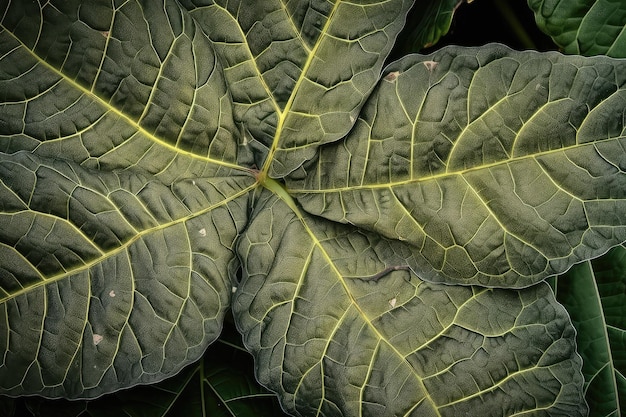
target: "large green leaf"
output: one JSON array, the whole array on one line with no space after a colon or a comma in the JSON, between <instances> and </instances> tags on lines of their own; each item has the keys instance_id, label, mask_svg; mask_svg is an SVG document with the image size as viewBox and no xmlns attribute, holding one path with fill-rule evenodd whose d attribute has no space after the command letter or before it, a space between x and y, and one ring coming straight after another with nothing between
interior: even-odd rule
<instances>
[{"instance_id":1,"label":"large green leaf","mask_svg":"<svg viewBox=\"0 0 626 417\"><path fill-rule=\"evenodd\" d=\"M66 2L59 5L15 2L5 3L0 37L3 110L0 114L3 152L0 156L0 197L1 320L0 345L3 351L0 385L6 394L38 393L53 397L96 396L128 386L160 380L199 358L220 332L230 296L230 275L238 266L231 248L247 219L247 190L254 185L254 177L238 165L230 100L209 41L175 2L160 7L154 2L126 2L116 9ZM202 56L202 66L194 56Z\"/></svg>"},{"instance_id":2,"label":"large green leaf","mask_svg":"<svg viewBox=\"0 0 626 417\"><path fill-rule=\"evenodd\" d=\"M230 280L228 272L237 266L231 247L246 218L243 177L181 180L167 186L148 174L140 175L135 171L106 172L89 170L69 162L19 153L11 156L3 155L0 164L2 191L5 195L0 225L2 229L2 328L0 344L5 352L0 370L0 383L6 393L36 392L48 396L94 396L140 382L154 382L177 371L191 360L196 360L220 333L223 316L229 304Z\"/></svg>"},{"instance_id":3,"label":"large green leaf","mask_svg":"<svg viewBox=\"0 0 626 417\"><path fill-rule=\"evenodd\" d=\"M354 228L295 213L279 197L265 192L257 204L253 218L238 247L244 266L244 277L233 302L233 309L247 347L256 355L258 380L281 395L284 409L297 415L446 416L475 415L505 415L542 410L548 413L571 416L584 415L579 358L575 353L574 333L565 310L556 302L549 287L542 285L519 291L428 284L409 271L405 261L411 251L404 245Z\"/></svg>"},{"instance_id":4,"label":"large green leaf","mask_svg":"<svg viewBox=\"0 0 626 417\"><path fill-rule=\"evenodd\" d=\"M539 28L552 37L556 44L560 46L565 53L587 55L605 55L617 57L626 57L626 3L620 0L586 0L564 1L542 0L528 0L528 4L534 12L536 21Z\"/></svg>"},{"instance_id":5,"label":"large green leaf","mask_svg":"<svg viewBox=\"0 0 626 417\"><path fill-rule=\"evenodd\" d=\"M584 362L583 373L585 380L585 391L587 400L590 405L590 416L618 416L626 414L626 364L624 360L626 349L624 338L626 327L624 321L626 305L626 248L616 247L603 257L577 265L557 280L557 298L569 311L577 331L579 350Z\"/></svg>"},{"instance_id":6,"label":"large green leaf","mask_svg":"<svg viewBox=\"0 0 626 417\"><path fill-rule=\"evenodd\" d=\"M306 175L287 177L287 187L308 212L336 221L353 224L411 244L415 249L410 266L425 279L436 281L522 287L565 270L575 262L600 255L626 238L626 177L624 173L624 104L626 100L624 62L530 52L519 53L498 45L487 49L447 47L429 56L410 56L390 66L346 140L322 147L319 158L306 166Z\"/></svg>"},{"instance_id":7,"label":"large green leaf","mask_svg":"<svg viewBox=\"0 0 626 417\"><path fill-rule=\"evenodd\" d=\"M214 386L226 369L207 360L196 362L220 333L228 308L254 357L258 380L278 394L286 411L303 415L449 415L584 414L583 381L573 326L546 284L530 285L626 241L623 117L625 61L519 53L493 44L480 49L447 49L430 56L410 56L383 70L384 63L411 5L411 1L164 0L0 2L0 394L90 398L179 375L161 386L190 401L171 401L180 412L203 413L217 397L225 404L244 404L249 397L228 390L209 397L201 391Z\"/></svg>"}]
</instances>

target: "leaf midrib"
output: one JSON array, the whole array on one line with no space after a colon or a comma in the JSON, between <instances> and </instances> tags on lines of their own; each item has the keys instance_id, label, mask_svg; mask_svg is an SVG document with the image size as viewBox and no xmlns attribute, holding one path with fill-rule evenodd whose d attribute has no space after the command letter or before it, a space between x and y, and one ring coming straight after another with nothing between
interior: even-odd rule
<instances>
[{"instance_id":1,"label":"leaf midrib","mask_svg":"<svg viewBox=\"0 0 626 417\"><path fill-rule=\"evenodd\" d=\"M286 104L282 111L276 110L279 116L275 136L261 171L268 174L279 144L281 138L284 125L293 105L293 103L304 80L307 80L306 75L320 46L325 38L328 30L332 23L333 16L341 3L341 0L337 0L328 16L323 28L320 32L320 35L312 49L307 49L309 53L298 78ZM272 99L275 106L278 109L276 102Z\"/></svg>"},{"instance_id":2,"label":"leaf midrib","mask_svg":"<svg viewBox=\"0 0 626 417\"><path fill-rule=\"evenodd\" d=\"M43 280L28 285L15 292L11 293L6 297L0 299L0 304L4 303L36 289L59 281L71 276L90 269L107 258L112 257L126 250L137 241L148 235L157 231L165 229L178 224L182 224L194 218L214 210L219 207L224 206L242 196L251 192L254 188L258 187L258 183L255 182L231 196L227 197L215 204L209 206L200 211L193 212L176 220L162 224L136 232L131 238L114 249L107 252L101 252L103 256L99 256L84 264L55 275L43 278ZM66 220L53 216L55 220L61 220L78 232L83 236L82 232L72 223ZM37 270L37 272L41 277L43 275ZM45 213L37 213L41 216Z\"/></svg>"},{"instance_id":3,"label":"leaf midrib","mask_svg":"<svg viewBox=\"0 0 626 417\"><path fill-rule=\"evenodd\" d=\"M511 163L527 160L534 160L541 166L537 159L541 157L558 154L574 149L579 149L585 146L594 146L597 144L622 139L625 137L619 136L569 146L510 158L454 171L448 171L418 178L408 178L403 180L393 181L382 183L350 184L342 187L328 188L291 188L287 187L288 192L295 195L300 194L315 194L333 192L339 192L359 190L385 189L430 181L458 176L463 176L469 173L483 170L487 170L494 167L505 166ZM568 191L559 187L560 190L570 194Z\"/></svg>"},{"instance_id":4,"label":"leaf midrib","mask_svg":"<svg viewBox=\"0 0 626 417\"><path fill-rule=\"evenodd\" d=\"M76 81L68 77L59 69L39 57L37 53L26 45L8 29L4 25L0 24L0 28L9 33L12 38L37 61L38 64L44 67L87 97L89 97L96 103L106 110L104 113L111 112L123 120L129 125L133 127L136 131L146 137L153 142L177 153L193 159L211 163L217 165L240 171L251 172L249 168L243 167L237 164L224 161L196 154L179 148L173 145L149 132L136 121L112 105L90 89L83 86ZM146 107L151 104L148 100ZM102 52L104 56L106 50Z\"/></svg>"}]
</instances>

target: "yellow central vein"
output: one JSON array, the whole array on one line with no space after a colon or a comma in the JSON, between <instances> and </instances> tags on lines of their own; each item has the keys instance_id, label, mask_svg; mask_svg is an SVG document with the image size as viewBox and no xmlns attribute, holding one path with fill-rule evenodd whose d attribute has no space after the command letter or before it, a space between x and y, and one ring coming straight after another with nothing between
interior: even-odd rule
<instances>
[{"instance_id":1,"label":"yellow central vein","mask_svg":"<svg viewBox=\"0 0 626 417\"><path fill-rule=\"evenodd\" d=\"M321 241L317 237L312 229L308 225L304 216L293 199L285 192L278 194L281 200L289 206L300 221L306 233L311 238L314 247L318 248L331 270L337 277L349 299L351 304L358 312L365 322L371 329L379 340L384 341L397 356L403 361L419 383L423 392L432 405L433 410L437 409L434 401L431 397L420 376L406 359L404 355L388 340L384 336L375 326L353 296L342 274L337 268L332 258L324 248ZM285 198L289 199L287 202Z\"/></svg>"},{"instance_id":2,"label":"yellow central vein","mask_svg":"<svg viewBox=\"0 0 626 417\"><path fill-rule=\"evenodd\" d=\"M408 178L404 180L386 182L382 183L356 184L348 184L342 187L330 188L306 189L289 189L289 194L311 194L360 190L383 189L407 185L456 176L462 176L468 173L492 168L506 165L512 163L527 160L535 160L541 157L563 153L569 150L578 149L589 146L594 146L600 143L613 141L626 138L624 137L613 137L610 138L554 149L544 151L526 155L517 156L480 165L453 171L447 171L423 177L415 178ZM559 186L560 190L565 191Z\"/></svg>"},{"instance_id":3,"label":"yellow central vein","mask_svg":"<svg viewBox=\"0 0 626 417\"><path fill-rule=\"evenodd\" d=\"M281 7L288 18L288 21L293 30L296 34L301 43L304 48L309 54L310 55L311 54L311 50L303 38L301 33L301 29L298 29L296 26L292 16L289 12L287 8L284 0L281 0L280 3Z\"/></svg>"},{"instance_id":4,"label":"yellow central vein","mask_svg":"<svg viewBox=\"0 0 626 417\"><path fill-rule=\"evenodd\" d=\"M182 224L196 217L200 216L226 204L249 192L258 186L258 183L254 183L229 197L200 211L191 213L176 220L143 230L137 233L130 239L122 244L118 247L82 265L55 275L48 277L44 280L30 284L0 299L0 305L6 302L36 289L67 278L72 275L87 271L107 258L112 257L126 250L143 237L157 231L165 229L178 224Z\"/></svg>"},{"instance_id":5,"label":"yellow central vein","mask_svg":"<svg viewBox=\"0 0 626 417\"><path fill-rule=\"evenodd\" d=\"M87 88L81 85L74 80L67 77L63 72L39 57L34 50L28 47L18 38L5 27L1 24L0 27L8 32L31 56L37 60L38 64L43 66L51 72L80 92L102 106L107 112L111 112L131 126L139 133L150 139L151 141L177 153L195 159L200 160L229 168L248 172L249 169L236 164L200 155L180 149L149 132L136 121ZM146 102L146 107L150 104Z\"/></svg>"},{"instance_id":6,"label":"yellow central vein","mask_svg":"<svg viewBox=\"0 0 626 417\"><path fill-rule=\"evenodd\" d=\"M332 9L328 16L324 26L317 41L311 50L303 66L299 77L285 106L282 112L278 112L279 116L277 127L274 139L261 171L264 175L268 172L276 152L287 117L290 112L299 89L306 78L306 74L310 68L319 48L325 38L329 28L331 26L333 17L342 1L338 0L334 4Z\"/></svg>"}]
</instances>

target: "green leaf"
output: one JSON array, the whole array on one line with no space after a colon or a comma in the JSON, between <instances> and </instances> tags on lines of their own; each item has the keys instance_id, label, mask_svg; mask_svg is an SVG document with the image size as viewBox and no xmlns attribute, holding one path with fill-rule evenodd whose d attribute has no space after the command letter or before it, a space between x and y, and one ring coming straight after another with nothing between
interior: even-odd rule
<instances>
[{"instance_id":1,"label":"green leaf","mask_svg":"<svg viewBox=\"0 0 626 417\"><path fill-rule=\"evenodd\" d=\"M626 328L624 321L626 301L626 248L616 247L603 257L575 266L557 281L557 298L568 310L576 327L579 350L584 362L583 373L585 380L585 394L590 407L590 416L614 416L623 415L626 411L626 389L624 353L626 349L623 336Z\"/></svg>"},{"instance_id":2,"label":"green leaf","mask_svg":"<svg viewBox=\"0 0 626 417\"><path fill-rule=\"evenodd\" d=\"M426 47L431 47L437 43L441 37L447 34L450 28L456 10L463 2L463 0L432 0L434 1L420 2L416 3L410 12L410 16L416 16L416 20L412 21L412 26L406 28L405 31L410 32L405 36L411 41L402 49L416 51Z\"/></svg>"},{"instance_id":3,"label":"green leaf","mask_svg":"<svg viewBox=\"0 0 626 417\"><path fill-rule=\"evenodd\" d=\"M410 267L425 279L436 282L523 287L568 269L573 263L599 255L625 239L626 178L623 174L624 124L623 111L625 100L623 62L604 58L566 57L557 53L517 52L494 44L488 48L446 48L427 56L412 55L388 67L347 139L321 148L319 158L305 167L306 174L287 178L287 188L307 212L335 221L353 224L411 244L414 249Z\"/></svg>"},{"instance_id":4,"label":"green leaf","mask_svg":"<svg viewBox=\"0 0 626 417\"><path fill-rule=\"evenodd\" d=\"M378 79L379 73L412 2L408 0L342 2L323 2L295 1L286 3L276 0L249 2L244 8L237 2L230 2L225 6L217 3L198 6L187 6L201 23L226 63L224 71L231 87L238 117L245 122L253 136L272 149L266 169L271 177L281 177L298 168L303 162L314 157L317 145L334 141L344 136L349 130L361 106Z\"/></svg>"},{"instance_id":5,"label":"green leaf","mask_svg":"<svg viewBox=\"0 0 626 417\"><path fill-rule=\"evenodd\" d=\"M65 2L59 9L48 3L37 11L38 3L14 2L5 7L0 35L3 110L0 115L4 153L0 154L1 237L0 344L4 353L0 370L0 386L5 394L37 393L49 397L93 397L128 386L159 381L199 358L220 333L230 297L231 276L239 264L231 248L247 219L247 191L254 183L254 177L235 164L238 155L226 86L207 39L182 10L172 3L166 8L127 2L114 10ZM203 65L198 65L195 56L203 56Z\"/></svg>"},{"instance_id":6,"label":"green leaf","mask_svg":"<svg viewBox=\"0 0 626 417\"><path fill-rule=\"evenodd\" d=\"M0 158L0 182L4 193L12 195L13 206L5 205L1 218L3 273L1 298L3 330L0 339L5 351L0 377L2 388L9 394L38 393L47 396L94 396L141 382L154 382L177 371L183 366L199 357L220 332L231 286L228 271L237 266L230 248L246 217L246 198L240 196L245 190L242 178L180 180L167 186L148 174L140 175L136 171L98 172L85 169L73 163L18 153Z\"/></svg>"},{"instance_id":7,"label":"green leaf","mask_svg":"<svg viewBox=\"0 0 626 417\"><path fill-rule=\"evenodd\" d=\"M555 300L549 287L541 285L518 291L428 284L407 269L407 246L351 227L326 222L304 214L296 214L279 197L266 193L259 198L253 218L238 247L243 263L243 280L233 300L233 310L246 345L256 357L258 381L279 393L284 408L295 415L508 415L536 410L571 416L584 415L579 358L575 353L574 332L566 312Z\"/></svg>"},{"instance_id":8,"label":"green leaf","mask_svg":"<svg viewBox=\"0 0 626 417\"><path fill-rule=\"evenodd\" d=\"M622 1L600 0L587 0L565 1L528 0L528 4L534 12L538 27L548 34L565 53L587 55L606 55L616 57L626 57L626 4Z\"/></svg>"}]
</instances>

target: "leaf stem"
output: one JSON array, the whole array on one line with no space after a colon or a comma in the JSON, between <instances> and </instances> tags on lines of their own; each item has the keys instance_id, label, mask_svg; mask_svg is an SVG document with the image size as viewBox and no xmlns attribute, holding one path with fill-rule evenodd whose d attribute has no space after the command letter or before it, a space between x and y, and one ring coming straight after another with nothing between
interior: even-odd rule
<instances>
[{"instance_id":1,"label":"leaf stem","mask_svg":"<svg viewBox=\"0 0 626 417\"><path fill-rule=\"evenodd\" d=\"M289 193L283 184L269 177L265 171L257 171L259 172L255 175L259 184L275 194L282 200L300 217L299 209L296 204L295 200L293 198Z\"/></svg>"}]
</instances>

